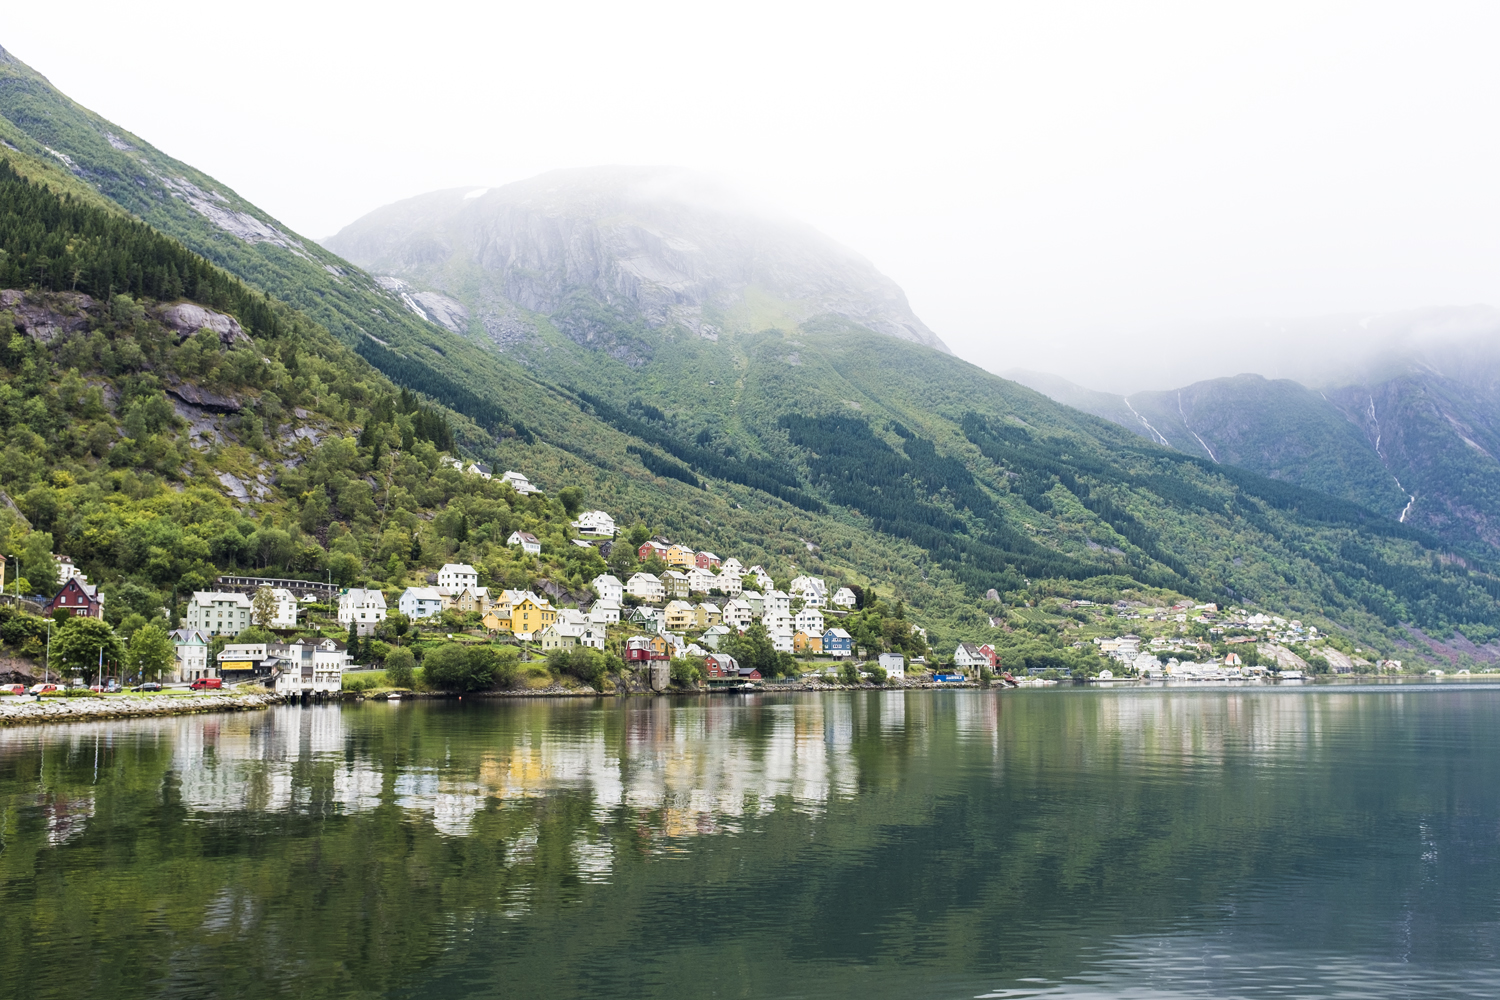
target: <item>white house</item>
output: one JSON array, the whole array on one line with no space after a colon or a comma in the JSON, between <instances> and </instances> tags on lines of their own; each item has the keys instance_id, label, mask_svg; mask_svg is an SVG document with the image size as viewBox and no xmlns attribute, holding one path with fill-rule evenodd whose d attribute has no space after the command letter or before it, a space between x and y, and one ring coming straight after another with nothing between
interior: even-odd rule
<instances>
[{"instance_id":1,"label":"white house","mask_svg":"<svg viewBox=\"0 0 1500 1000\"><path fill-rule=\"evenodd\" d=\"M955 667L966 670L977 670L989 667L989 661L977 645L972 643L960 642L955 650L953 660Z\"/></svg>"},{"instance_id":2,"label":"white house","mask_svg":"<svg viewBox=\"0 0 1500 1000\"><path fill-rule=\"evenodd\" d=\"M372 633L376 625L386 617L387 609L384 595L380 590L352 588L343 592L339 598L338 621L342 626L355 625L358 635L365 636Z\"/></svg>"},{"instance_id":3,"label":"white house","mask_svg":"<svg viewBox=\"0 0 1500 1000\"><path fill-rule=\"evenodd\" d=\"M827 602L827 589L825 581L821 578L801 574L790 582L790 593L792 597L801 598L806 606L815 607L824 607Z\"/></svg>"},{"instance_id":4,"label":"white house","mask_svg":"<svg viewBox=\"0 0 1500 1000\"><path fill-rule=\"evenodd\" d=\"M711 626L700 636L700 642L705 646L712 649L717 649L721 641L726 637L734 634L733 629L723 624Z\"/></svg>"},{"instance_id":5,"label":"white house","mask_svg":"<svg viewBox=\"0 0 1500 1000\"><path fill-rule=\"evenodd\" d=\"M741 599L732 599L724 604L721 613L721 619L724 624L735 629L747 629L753 621L753 614L749 603Z\"/></svg>"},{"instance_id":6,"label":"white house","mask_svg":"<svg viewBox=\"0 0 1500 1000\"><path fill-rule=\"evenodd\" d=\"M614 537L618 531L614 520L610 515L603 511L594 510L585 512L572 524L580 533L598 536Z\"/></svg>"},{"instance_id":7,"label":"white house","mask_svg":"<svg viewBox=\"0 0 1500 1000\"><path fill-rule=\"evenodd\" d=\"M793 627L795 631L801 631L811 635L821 636L825 630L824 616L816 607L808 606L797 613L793 618Z\"/></svg>"},{"instance_id":8,"label":"white house","mask_svg":"<svg viewBox=\"0 0 1500 1000\"><path fill-rule=\"evenodd\" d=\"M605 626L591 623L582 628L578 640L582 645L602 652L605 648L606 633Z\"/></svg>"},{"instance_id":9,"label":"white house","mask_svg":"<svg viewBox=\"0 0 1500 1000\"><path fill-rule=\"evenodd\" d=\"M616 577L610 574L603 574L591 580L591 585L600 601L612 602L617 605L623 601L624 587Z\"/></svg>"},{"instance_id":10,"label":"white house","mask_svg":"<svg viewBox=\"0 0 1500 1000\"><path fill-rule=\"evenodd\" d=\"M753 577L762 592L771 591L774 587L774 582L768 573L760 565L754 565L742 575Z\"/></svg>"},{"instance_id":11,"label":"white house","mask_svg":"<svg viewBox=\"0 0 1500 1000\"><path fill-rule=\"evenodd\" d=\"M618 624L621 619L621 608L619 603L602 599L592 604L588 616L590 624L601 625Z\"/></svg>"},{"instance_id":12,"label":"white house","mask_svg":"<svg viewBox=\"0 0 1500 1000\"><path fill-rule=\"evenodd\" d=\"M206 632L197 629L181 628L170 633L175 649L175 680L182 682L190 682L205 678L217 676L217 668L209 663L208 654L211 638Z\"/></svg>"},{"instance_id":13,"label":"white house","mask_svg":"<svg viewBox=\"0 0 1500 1000\"><path fill-rule=\"evenodd\" d=\"M690 593L708 593L717 586L717 579L713 573L706 569L694 566L687 571L686 575Z\"/></svg>"},{"instance_id":14,"label":"white house","mask_svg":"<svg viewBox=\"0 0 1500 1000\"><path fill-rule=\"evenodd\" d=\"M854 609L857 603L857 598L853 591L847 587L841 587L836 591L830 602L835 606L846 610L850 610Z\"/></svg>"},{"instance_id":15,"label":"white house","mask_svg":"<svg viewBox=\"0 0 1500 1000\"><path fill-rule=\"evenodd\" d=\"M280 630L288 630L297 628L297 618L299 609L297 597L289 590L282 588L273 588L272 593L275 610L269 627Z\"/></svg>"},{"instance_id":16,"label":"white house","mask_svg":"<svg viewBox=\"0 0 1500 1000\"><path fill-rule=\"evenodd\" d=\"M437 587L408 587L398 600L398 610L413 621L426 620L439 614L443 608L443 598Z\"/></svg>"},{"instance_id":17,"label":"white house","mask_svg":"<svg viewBox=\"0 0 1500 1000\"><path fill-rule=\"evenodd\" d=\"M795 631L793 627L793 617L789 613L779 612L771 612L762 616L762 625L768 633L785 631L790 635Z\"/></svg>"},{"instance_id":18,"label":"white house","mask_svg":"<svg viewBox=\"0 0 1500 1000\"><path fill-rule=\"evenodd\" d=\"M743 575L744 571L744 566L736 557L731 557L723 561L720 567L720 573L728 572L732 572L738 575Z\"/></svg>"},{"instance_id":19,"label":"white house","mask_svg":"<svg viewBox=\"0 0 1500 1000\"><path fill-rule=\"evenodd\" d=\"M524 474L508 470L502 476L502 481L510 485L518 493L524 495L539 493L543 492L528 481L528 479Z\"/></svg>"},{"instance_id":20,"label":"white house","mask_svg":"<svg viewBox=\"0 0 1500 1000\"><path fill-rule=\"evenodd\" d=\"M905 659L902 653L881 653L879 657L879 665L886 673L888 677L900 679L905 677Z\"/></svg>"},{"instance_id":21,"label":"white house","mask_svg":"<svg viewBox=\"0 0 1500 1000\"><path fill-rule=\"evenodd\" d=\"M438 589L455 592L468 588L474 588L478 586L478 571L470 564L454 564L450 563L443 566L438 573Z\"/></svg>"},{"instance_id":22,"label":"white house","mask_svg":"<svg viewBox=\"0 0 1500 1000\"><path fill-rule=\"evenodd\" d=\"M538 538L530 533L517 530L512 533L507 540L507 546L521 546L523 551L530 554L539 554L541 550L541 544Z\"/></svg>"},{"instance_id":23,"label":"white house","mask_svg":"<svg viewBox=\"0 0 1500 1000\"><path fill-rule=\"evenodd\" d=\"M763 616L782 615L790 615L791 596L778 590L771 590L765 594L762 612Z\"/></svg>"},{"instance_id":24,"label":"white house","mask_svg":"<svg viewBox=\"0 0 1500 1000\"><path fill-rule=\"evenodd\" d=\"M339 692L342 687L342 674L350 665L347 649L335 640L325 638L320 640L308 638L289 644L269 646L268 653L276 657L275 691L281 695L330 694Z\"/></svg>"},{"instance_id":25,"label":"white house","mask_svg":"<svg viewBox=\"0 0 1500 1000\"><path fill-rule=\"evenodd\" d=\"M73 577L87 578L74 563L70 556L62 555L53 555L56 566L58 579L57 580L59 586L64 585Z\"/></svg>"},{"instance_id":26,"label":"white house","mask_svg":"<svg viewBox=\"0 0 1500 1000\"><path fill-rule=\"evenodd\" d=\"M639 600L651 602L658 602L664 600L666 595L665 588L660 579L650 573L640 572L633 575L626 584L626 592Z\"/></svg>"},{"instance_id":27,"label":"white house","mask_svg":"<svg viewBox=\"0 0 1500 1000\"><path fill-rule=\"evenodd\" d=\"M556 612L555 622L582 626L588 624L589 619L586 613L574 608L558 608Z\"/></svg>"},{"instance_id":28,"label":"white house","mask_svg":"<svg viewBox=\"0 0 1500 1000\"><path fill-rule=\"evenodd\" d=\"M779 652L794 653L794 632L788 627L780 627L773 630L767 629L774 649Z\"/></svg>"},{"instance_id":29,"label":"white house","mask_svg":"<svg viewBox=\"0 0 1500 1000\"><path fill-rule=\"evenodd\" d=\"M741 573L737 570L731 570L726 567L722 567L715 580L715 587L725 595L733 596L739 594L743 590Z\"/></svg>"},{"instance_id":30,"label":"white house","mask_svg":"<svg viewBox=\"0 0 1500 1000\"><path fill-rule=\"evenodd\" d=\"M188 603L183 623L184 628L200 630L211 636L226 635L235 635L251 626L253 606L250 597L244 594L223 592L195 592Z\"/></svg>"}]
</instances>

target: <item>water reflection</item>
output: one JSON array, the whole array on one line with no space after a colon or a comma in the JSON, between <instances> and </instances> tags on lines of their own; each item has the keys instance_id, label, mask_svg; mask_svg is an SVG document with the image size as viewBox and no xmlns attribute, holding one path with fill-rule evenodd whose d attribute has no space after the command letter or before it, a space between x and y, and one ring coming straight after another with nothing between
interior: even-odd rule
<instances>
[{"instance_id":1,"label":"water reflection","mask_svg":"<svg viewBox=\"0 0 1500 1000\"><path fill-rule=\"evenodd\" d=\"M1397 995L1425 975L1433 996L1493 993L1500 945L1500 689L840 693L821 696L291 707L256 713L0 730L0 983L22 982L25 962L51 959L36 995L270 995L293 983L307 995L702 996L705 984L752 996L1144 996Z\"/></svg>"}]
</instances>

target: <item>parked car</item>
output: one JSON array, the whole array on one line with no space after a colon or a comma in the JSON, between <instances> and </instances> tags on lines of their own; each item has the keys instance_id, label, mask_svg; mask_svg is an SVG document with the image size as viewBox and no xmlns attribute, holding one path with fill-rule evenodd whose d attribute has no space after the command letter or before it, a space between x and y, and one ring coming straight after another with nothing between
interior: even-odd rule
<instances>
[{"instance_id":1,"label":"parked car","mask_svg":"<svg viewBox=\"0 0 1500 1000\"><path fill-rule=\"evenodd\" d=\"M191 689L195 691L202 690L215 690L222 689L222 679L218 678L202 678L195 681L190 685Z\"/></svg>"},{"instance_id":2,"label":"parked car","mask_svg":"<svg viewBox=\"0 0 1500 1000\"><path fill-rule=\"evenodd\" d=\"M158 682L144 682L133 689L140 692L157 692L163 690L163 685Z\"/></svg>"},{"instance_id":3,"label":"parked car","mask_svg":"<svg viewBox=\"0 0 1500 1000\"><path fill-rule=\"evenodd\" d=\"M25 685L19 684L0 685L0 694L18 696L23 695L27 692Z\"/></svg>"},{"instance_id":4,"label":"parked car","mask_svg":"<svg viewBox=\"0 0 1500 1000\"><path fill-rule=\"evenodd\" d=\"M57 685L49 683L36 683L30 689L30 694L41 694L59 691Z\"/></svg>"}]
</instances>

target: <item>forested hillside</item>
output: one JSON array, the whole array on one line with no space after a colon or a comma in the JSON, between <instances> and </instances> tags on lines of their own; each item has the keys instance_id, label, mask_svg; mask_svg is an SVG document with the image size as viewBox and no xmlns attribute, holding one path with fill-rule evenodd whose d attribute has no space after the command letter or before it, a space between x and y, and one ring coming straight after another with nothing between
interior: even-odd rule
<instances>
[{"instance_id":1,"label":"forested hillside","mask_svg":"<svg viewBox=\"0 0 1500 1000\"><path fill-rule=\"evenodd\" d=\"M1386 654L1414 640L1408 625L1446 636L1457 628L1480 643L1500 634L1500 585L1485 558L1451 553L1438 540L1357 505L1157 446L938 351L878 334L835 314L793 320L746 306L736 327L710 331L672 320L655 324L627 303L601 301L587 288L552 288L557 314L515 313L517 342L484 332L467 337L423 320L370 276L298 236L213 182L73 104L12 59L0 64L0 134L14 149L0 151L28 176L53 178L81 204L108 200L185 243L277 302L269 315L303 334L276 334L245 317L264 363L220 387L246 399L217 452L239 481L266 474L269 496L251 517L226 485L215 500L236 513L239 536L281 530L327 571L343 547L349 572L387 576L413 559L412 539L470 554L495 581L512 573L506 552L490 549L501 526L560 514L528 510L432 467L408 407L434 407L467 454L523 470L552 491L574 485L622 520L789 575L791 569L877 586L902 602L944 649L959 638L1068 647L1069 638L1044 623L1024 636L991 625L1005 607L1054 593L1120 598L1163 591L1260 607L1349 632ZM74 267L51 261L34 282L114 280L115 265L76 247ZM43 463L14 484L21 497L70 493ZM251 467L258 425L260 447L287 447L281 478ZM68 476L101 491L103 456L90 452ZM327 421L319 444L281 441L302 419ZM146 335L130 335L151 365L180 349ZM196 547L200 575L218 559L269 558ZM140 368L107 377L189 378L188 370ZM80 379L105 376L103 354L78 361ZM60 351L76 337L46 345L57 381L67 376ZM176 494L167 467L156 463L148 487ZM385 387L383 408L340 378ZM159 269L157 292L174 291L171 269ZM181 493L205 488L196 470ZM118 477L148 475L125 462ZM114 306L115 288L91 293ZM386 412L386 432L367 431ZM583 565L559 567L576 580Z\"/></svg>"},{"instance_id":2,"label":"forested hillside","mask_svg":"<svg viewBox=\"0 0 1500 1000\"><path fill-rule=\"evenodd\" d=\"M381 586L423 582L427 572L453 558L481 565L486 583L527 588L543 577L576 589L606 566L600 551L571 546L568 522L583 494L521 497L507 485L447 468L439 458L454 447L453 423L464 419L401 390L308 319L197 258L178 243L117 211L25 181L8 162L0 164L0 285L0 349L0 484L15 505L0 509L0 546L20 559L10 565L10 592L50 594L55 585L54 554L68 556L106 591L106 614L126 636L227 572L246 571ZM8 618L0 637L23 653L35 654L41 633ZM540 558L504 546L504 537L517 528L532 531L547 543Z\"/></svg>"}]
</instances>

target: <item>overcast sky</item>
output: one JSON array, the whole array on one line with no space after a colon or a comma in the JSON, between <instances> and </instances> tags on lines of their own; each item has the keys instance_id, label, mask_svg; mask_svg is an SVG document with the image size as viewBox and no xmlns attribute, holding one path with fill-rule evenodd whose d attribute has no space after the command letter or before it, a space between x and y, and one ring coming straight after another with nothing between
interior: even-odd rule
<instances>
[{"instance_id":1,"label":"overcast sky","mask_svg":"<svg viewBox=\"0 0 1500 1000\"><path fill-rule=\"evenodd\" d=\"M860 250L906 289L917 313L963 357L997 371L1019 366L1053 370L1100 388L1168 387L1192 377L1246 370L1246 321L1500 302L1500 5L1432 3L846 3L477 3L431 0L423 4L73 0L64 15L52 4L11 5L0 24L0 42L82 104L218 178L304 235L323 238L374 207L435 188L505 184L551 168L611 163L680 165L712 171Z\"/></svg>"}]
</instances>

